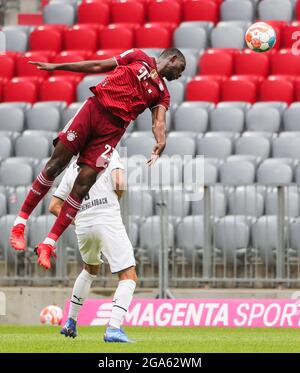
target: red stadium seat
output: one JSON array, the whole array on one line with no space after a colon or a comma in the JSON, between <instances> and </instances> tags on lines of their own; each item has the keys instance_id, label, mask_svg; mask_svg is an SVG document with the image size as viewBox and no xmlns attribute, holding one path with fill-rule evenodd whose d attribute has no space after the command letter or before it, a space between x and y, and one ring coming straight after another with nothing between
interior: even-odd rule
<instances>
[{"instance_id":1,"label":"red stadium seat","mask_svg":"<svg viewBox=\"0 0 300 373\"><path fill-rule=\"evenodd\" d=\"M208 75L212 74L216 75L216 74L228 76L232 75L233 71L233 59L231 55L225 52L218 52L216 53L211 50L211 51L203 54L199 60L199 70L201 75Z\"/></svg>"},{"instance_id":2,"label":"red stadium seat","mask_svg":"<svg viewBox=\"0 0 300 373\"><path fill-rule=\"evenodd\" d=\"M266 79L261 83L259 95L259 101L283 101L289 104L294 101L294 84L290 80L276 79Z\"/></svg>"},{"instance_id":3,"label":"red stadium seat","mask_svg":"<svg viewBox=\"0 0 300 373\"><path fill-rule=\"evenodd\" d=\"M72 56L79 56L83 58L84 60L89 58L93 53L93 52L86 50L65 50L61 52L61 54L65 54L71 57Z\"/></svg>"},{"instance_id":4,"label":"red stadium seat","mask_svg":"<svg viewBox=\"0 0 300 373\"><path fill-rule=\"evenodd\" d=\"M16 62L16 75L19 76L34 76L39 77L44 79L48 77L50 74L50 72L44 70L40 70L34 65L27 63L30 61L32 61L49 62L49 58L45 56L42 52L38 52L32 51L34 52L27 52L23 55L18 58Z\"/></svg>"},{"instance_id":5,"label":"red stadium seat","mask_svg":"<svg viewBox=\"0 0 300 373\"><path fill-rule=\"evenodd\" d=\"M264 79L264 77L257 75L252 75L244 74L242 75L233 75L229 78L232 80L246 81L250 81L256 84L258 88L258 84L260 84Z\"/></svg>"},{"instance_id":6,"label":"red stadium seat","mask_svg":"<svg viewBox=\"0 0 300 373\"><path fill-rule=\"evenodd\" d=\"M83 61L84 57L79 53L79 51L64 51L54 57L52 61L54 63L59 63L76 62ZM54 76L63 75L69 76L70 75L81 76L85 75L80 73L67 71L55 70L53 73Z\"/></svg>"},{"instance_id":7,"label":"red stadium seat","mask_svg":"<svg viewBox=\"0 0 300 373\"><path fill-rule=\"evenodd\" d=\"M181 20L181 16L182 12L181 5L180 3L173 0L154 0L149 3L148 8L148 18L150 22L171 22L177 24L179 24Z\"/></svg>"},{"instance_id":8,"label":"red stadium seat","mask_svg":"<svg viewBox=\"0 0 300 373\"><path fill-rule=\"evenodd\" d=\"M104 50L99 50L95 53L90 56L89 59L92 60L100 60L109 59L120 54L125 50L121 49L106 49Z\"/></svg>"},{"instance_id":9,"label":"red stadium seat","mask_svg":"<svg viewBox=\"0 0 300 373\"><path fill-rule=\"evenodd\" d=\"M110 25L102 30L100 33L100 49L121 49L125 50L133 48L133 31L125 26L120 24L116 25Z\"/></svg>"},{"instance_id":10,"label":"red stadium seat","mask_svg":"<svg viewBox=\"0 0 300 373\"><path fill-rule=\"evenodd\" d=\"M0 77L3 78L10 79L14 76L15 70L15 62L13 58L5 54L0 54L0 67L1 65L0 73Z\"/></svg>"},{"instance_id":11,"label":"red stadium seat","mask_svg":"<svg viewBox=\"0 0 300 373\"><path fill-rule=\"evenodd\" d=\"M87 0L79 5L77 13L78 17L78 23L94 23L104 25L108 25L109 21L109 5L103 2L100 2L92 0Z\"/></svg>"},{"instance_id":12,"label":"red stadium seat","mask_svg":"<svg viewBox=\"0 0 300 373\"><path fill-rule=\"evenodd\" d=\"M271 72L272 74L281 75L279 74L286 75L299 75L300 73L300 59L299 55L295 55L292 50L284 49L282 49L282 50L275 54L271 56Z\"/></svg>"},{"instance_id":13,"label":"red stadium seat","mask_svg":"<svg viewBox=\"0 0 300 373\"><path fill-rule=\"evenodd\" d=\"M299 43L297 43L297 40L299 40L300 34L300 22L293 22L285 27L283 31L283 42L284 48L292 48L293 46L299 50Z\"/></svg>"},{"instance_id":14,"label":"red stadium seat","mask_svg":"<svg viewBox=\"0 0 300 373\"><path fill-rule=\"evenodd\" d=\"M115 0L91 0L94 2L95 2L105 3L109 5ZM82 3L86 3L90 2L90 0L83 0Z\"/></svg>"},{"instance_id":15,"label":"red stadium seat","mask_svg":"<svg viewBox=\"0 0 300 373\"><path fill-rule=\"evenodd\" d=\"M176 23L166 22L152 22L147 24L155 25L153 26L157 25L161 27L163 27L169 30L173 35L173 33L178 26ZM173 0L175 1L177 0Z\"/></svg>"},{"instance_id":16,"label":"red stadium seat","mask_svg":"<svg viewBox=\"0 0 300 373\"><path fill-rule=\"evenodd\" d=\"M98 44L98 33L94 28L89 29L84 26L82 27L78 24L67 30L64 34L64 48L67 50L87 50L93 52L97 50Z\"/></svg>"},{"instance_id":17,"label":"red stadium seat","mask_svg":"<svg viewBox=\"0 0 300 373\"><path fill-rule=\"evenodd\" d=\"M244 77L235 76L230 78L223 82L222 87L222 101L243 101L253 103L257 100L257 83L251 79L248 79Z\"/></svg>"},{"instance_id":18,"label":"red stadium seat","mask_svg":"<svg viewBox=\"0 0 300 373\"><path fill-rule=\"evenodd\" d=\"M254 52L250 50L244 50L243 52L235 56L235 73L239 75L245 75L243 74L253 75L257 75L265 77L269 75L270 64L268 55L266 54Z\"/></svg>"},{"instance_id":19,"label":"red stadium seat","mask_svg":"<svg viewBox=\"0 0 300 373\"><path fill-rule=\"evenodd\" d=\"M217 23L219 19L219 7L214 1L210 0L186 0L183 4L183 21L209 21Z\"/></svg>"},{"instance_id":20,"label":"red stadium seat","mask_svg":"<svg viewBox=\"0 0 300 373\"><path fill-rule=\"evenodd\" d=\"M112 27L127 27L125 28L129 29L134 32L140 27L140 24L136 23L123 23L117 22L119 23L110 23L109 26Z\"/></svg>"},{"instance_id":21,"label":"red stadium seat","mask_svg":"<svg viewBox=\"0 0 300 373\"><path fill-rule=\"evenodd\" d=\"M55 52L60 52L62 48L62 33L60 30L53 27L43 26L39 26L30 33L29 40L29 48L32 50L51 50Z\"/></svg>"},{"instance_id":22,"label":"red stadium seat","mask_svg":"<svg viewBox=\"0 0 300 373\"><path fill-rule=\"evenodd\" d=\"M15 61L16 61L18 57L22 55L22 53L13 51L2 51L1 50L0 55L7 56L11 58Z\"/></svg>"},{"instance_id":23,"label":"red stadium seat","mask_svg":"<svg viewBox=\"0 0 300 373\"><path fill-rule=\"evenodd\" d=\"M136 41L136 46L139 48L167 48L171 47L172 40L171 39L171 32L168 28L164 27L159 24L146 23L142 27L137 30L135 35Z\"/></svg>"},{"instance_id":24,"label":"red stadium seat","mask_svg":"<svg viewBox=\"0 0 300 373\"><path fill-rule=\"evenodd\" d=\"M56 77L50 77L49 79L45 80L42 84L40 88L40 101L65 101L69 104L75 101L75 89L73 83L64 79L56 79Z\"/></svg>"},{"instance_id":25,"label":"red stadium seat","mask_svg":"<svg viewBox=\"0 0 300 373\"><path fill-rule=\"evenodd\" d=\"M41 0L41 7L43 7L47 5L50 1L51 0Z\"/></svg>"},{"instance_id":26,"label":"red stadium seat","mask_svg":"<svg viewBox=\"0 0 300 373\"><path fill-rule=\"evenodd\" d=\"M121 2L113 2L111 5L111 16L112 22L117 23L132 23L143 24L145 20L145 10L144 6L141 2L129 1L124 0Z\"/></svg>"},{"instance_id":27,"label":"red stadium seat","mask_svg":"<svg viewBox=\"0 0 300 373\"><path fill-rule=\"evenodd\" d=\"M7 81L5 78L1 78L0 76L0 103L3 99L3 93L4 85L5 85Z\"/></svg>"},{"instance_id":28,"label":"red stadium seat","mask_svg":"<svg viewBox=\"0 0 300 373\"><path fill-rule=\"evenodd\" d=\"M41 25L44 23L43 18L43 16L41 12L37 13L18 13L18 25Z\"/></svg>"},{"instance_id":29,"label":"red stadium seat","mask_svg":"<svg viewBox=\"0 0 300 373\"><path fill-rule=\"evenodd\" d=\"M296 19L299 20L300 20L300 0L297 0L296 4L295 5L295 11Z\"/></svg>"},{"instance_id":30,"label":"red stadium seat","mask_svg":"<svg viewBox=\"0 0 300 373\"><path fill-rule=\"evenodd\" d=\"M299 77L295 82L294 87L295 85L295 101L300 101L300 82Z\"/></svg>"},{"instance_id":31,"label":"red stadium seat","mask_svg":"<svg viewBox=\"0 0 300 373\"><path fill-rule=\"evenodd\" d=\"M264 21L271 25L274 29L276 33L276 42L273 48L273 49L278 50L279 50L282 48L283 44L283 40L284 30L287 25L288 27L288 22L284 21L272 20Z\"/></svg>"},{"instance_id":32,"label":"red stadium seat","mask_svg":"<svg viewBox=\"0 0 300 373\"><path fill-rule=\"evenodd\" d=\"M186 88L186 100L191 101L207 101L217 103L220 99L220 83L212 78L205 76L197 76L187 83Z\"/></svg>"},{"instance_id":33,"label":"red stadium seat","mask_svg":"<svg viewBox=\"0 0 300 373\"><path fill-rule=\"evenodd\" d=\"M37 85L33 79L31 80L26 78L20 77L15 77L6 83L3 90L3 101L6 102L19 101L32 103L36 102L38 98L37 93Z\"/></svg>"},{"instance_id":34,"label":"red stadium seat","mask_svg":"<svg viewBox=\"0 0 300 373\"><path fill-rule=\"evenodd\" d=\"M55 80L58 81L66 81L71 83L76 86L82 79L82 76L78 75L57 75L59 76L55 76Z\"/></svg>"},{"instance_id":35,"label":"red stadium seat","mask_svg":"<svg viewBox=\"0 0 300 373\"><path fill-rule=\"evenodd\" d=\"M207 53L215 53L213 54L220 53L225 53L229 54L233 57L237 54L241 53L240 49L236 48L209 48L204 51Z\"/></svg>"}]
</instances>

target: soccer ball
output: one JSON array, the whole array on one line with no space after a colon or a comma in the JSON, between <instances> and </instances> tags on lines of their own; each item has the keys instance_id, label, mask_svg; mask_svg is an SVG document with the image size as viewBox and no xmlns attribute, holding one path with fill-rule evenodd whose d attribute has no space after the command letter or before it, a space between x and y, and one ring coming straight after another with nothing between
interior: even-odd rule
<instances>
[{"instance_id":1,"label":"soccer ball","mask_svg":"<svg viewBox=\"0 0 300 373\"><path fill-rule=\"evenodd\" d=\"M272 26L264 22L258 22L251 25L248 29L245 35L245 39L247 44L249 48L257 52L264 52L268 51L275 45L276 39L276 33Z\"/></svg>"},{"instance_id":2,"label":"soccer ball","mask_svg":"<svg viewBox=\"0 0 300 373\"><path fill-rule=\"evenodd\" d=\"M42 310L40 314L40 322L43 324L56 325L60 325L61 322L63 317L63 313L62 309L58 306L54 305L49 305L42 309Z\"/></svg>"}]
</instances>

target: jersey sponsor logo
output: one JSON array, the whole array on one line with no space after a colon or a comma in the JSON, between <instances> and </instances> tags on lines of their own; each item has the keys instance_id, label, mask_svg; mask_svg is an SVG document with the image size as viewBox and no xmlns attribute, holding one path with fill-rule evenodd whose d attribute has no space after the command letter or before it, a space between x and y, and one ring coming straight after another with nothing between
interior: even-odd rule
<instances>
[{"instance_id":1,"label":"jersey sponsor logo","mask_svg":"<svg viewBox=\"0 0 300 373\"><path fill-rule=\"evenodd\" d=\"M74 131L71 130L67 132L67 140L71 142L75 140L77 136L77 133Z\"/></svg>"},{"instance_id":2,"label":"jersey sponsor logo","mask_svg":"<svg viewBox=\"0 0 300 373\"><path fill-rule=\"evenodd\" d=\"M150 76L150 75L146 67L145 66L141 66L141 68L139 70L139 74L137 76L138 80L141 81L148 79Z\"/></svg>"}]
</instances>

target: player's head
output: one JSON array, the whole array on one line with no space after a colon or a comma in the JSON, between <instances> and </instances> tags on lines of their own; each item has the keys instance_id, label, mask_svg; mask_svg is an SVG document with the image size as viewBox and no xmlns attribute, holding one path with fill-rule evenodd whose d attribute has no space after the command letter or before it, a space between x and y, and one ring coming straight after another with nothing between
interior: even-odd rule
<instances>
[{"instance_id":1,"label":"player's head","mask_svg":"<svg viewBox=\"0 0 300 373\"><path fill-rule=\"evenodd\" d=\"M176 48L168 48L163 51L160 55L157 61L159 73L169 81L179 78L184 70L186 66L186 61L184 56L181 51Z\"/></svg>"}]
</instances>

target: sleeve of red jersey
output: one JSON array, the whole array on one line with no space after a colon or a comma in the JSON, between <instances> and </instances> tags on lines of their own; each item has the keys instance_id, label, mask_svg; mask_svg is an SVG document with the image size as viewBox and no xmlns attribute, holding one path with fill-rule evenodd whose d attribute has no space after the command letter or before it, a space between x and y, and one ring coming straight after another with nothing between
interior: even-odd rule
<instances>
[{"instance_id":1,"label":"sleeve of red jersey","mask_svg":"<svg viewBox=\"0 0 300 373\"><path fill-rule=\"evenodd\" d=\"M145 53L139 49L131 49L124 52L119 55L114 57L116 61L117 65L124 66L129 64L137 60L142 60L145 55Z\"/></svg>"},{"instance_id":2,"label":"sleeve of red jersey","mask_svg":"<svg viewBox=\"0 0 300 373\"><path fill-rule=\"evenodd\" d=\"M162 93L159 100L157 104L155 104L152 108L151 106L151 110L158 106L160 106L164 107L166 111L169 109L170 103L170 96L169 92L165 89Z\"/></svg>"}]
</instances>

